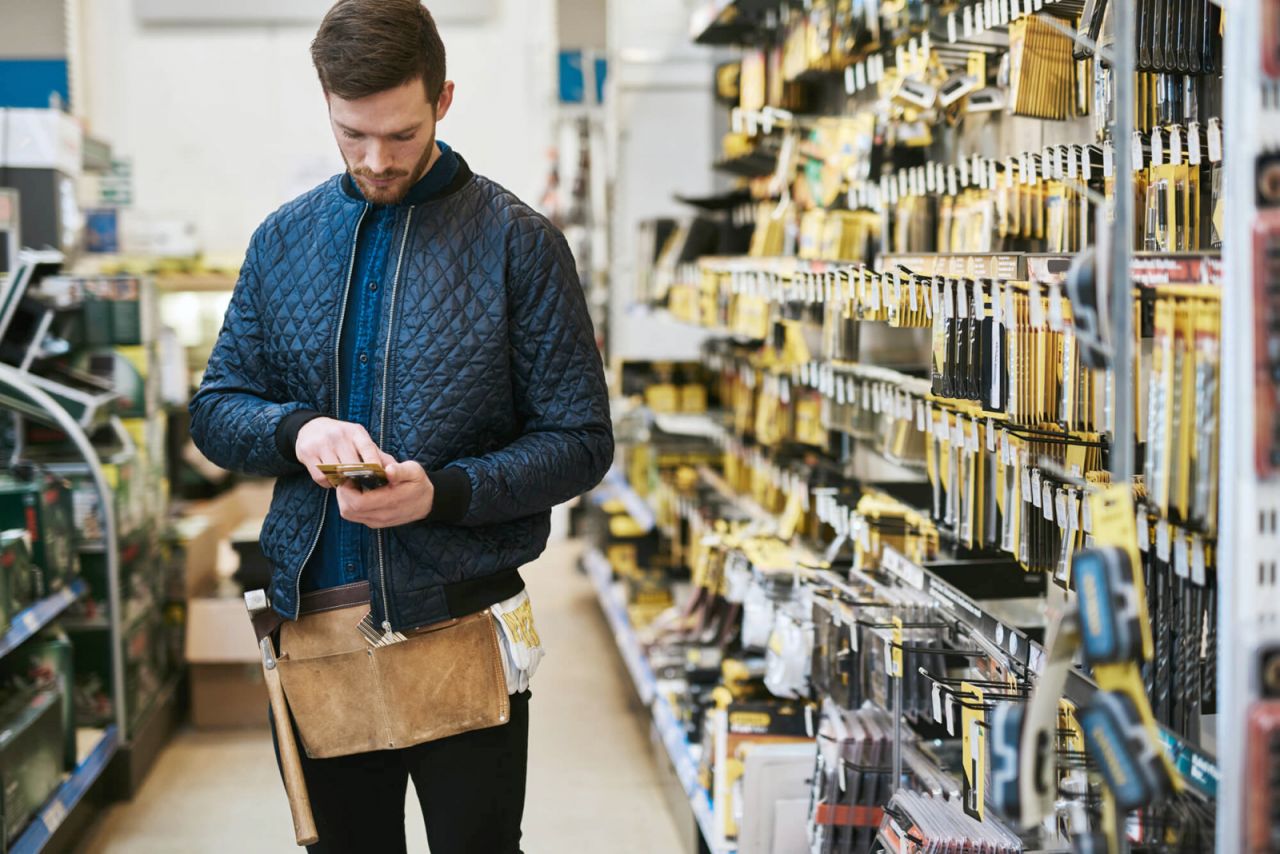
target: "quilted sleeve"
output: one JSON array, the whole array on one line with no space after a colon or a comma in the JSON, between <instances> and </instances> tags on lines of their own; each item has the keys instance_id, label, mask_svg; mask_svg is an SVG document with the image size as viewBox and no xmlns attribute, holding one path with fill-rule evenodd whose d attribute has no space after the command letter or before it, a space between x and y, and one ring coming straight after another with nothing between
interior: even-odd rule
<instances>
[{"instance_id":1,"label":"quilted sleeve","mask_svg":"<svg viewBox=\"0 0 1280 854\"><path fill-rule=\"evenodd\" d=\"M274 401L268 387L267 378L271 369L264 361L263 330L258 309L259 287L256 269L255 235L202 381L190 404L191 432L195 444L212 462L229 470L260 476L279 476L299 472L300 464L283 456L276 443L277 426L285 416L305 408L302 403Z\"/></svg>"},{"instance_id":2,"label":"quilted sleeve","mask_svg":"<svg viewBox=\"0 0 1280 854\"><path fill-rule=\"evenodd\" d=\"M614 447L608 395L600 354L573 258L563 236L541 217L530 216L519 224L510 275L510 342L515 406L524 432L507 446L481 456L461 459L430 475L436 487L435 505L428 521L472 526L492 524L543 512L586 491L598 484L612 463Z\"/></svg>"}]
</instances>

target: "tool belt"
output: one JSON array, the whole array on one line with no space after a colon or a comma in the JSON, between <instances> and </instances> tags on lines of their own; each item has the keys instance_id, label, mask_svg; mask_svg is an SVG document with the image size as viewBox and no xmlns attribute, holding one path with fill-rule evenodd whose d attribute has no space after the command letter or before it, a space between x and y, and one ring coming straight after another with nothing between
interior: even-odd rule
<instances>
[{"instance_id":1,"label":"tool belt","mask_svg":"<svg viewBox=\"0 0 1280 854\"><path fill-rule=\"evenodd\" d=\"M299 620L280 623L278 665L284 692L308 757L328 758L378 750L404 748L474 730L503 725L510 719L510 702L503 670L503 655L494 621L488 610L413 630L397 642L374 646L358 628L370 611L370 587L365 582L304 594Z\"/></svg>"}]
</instances>

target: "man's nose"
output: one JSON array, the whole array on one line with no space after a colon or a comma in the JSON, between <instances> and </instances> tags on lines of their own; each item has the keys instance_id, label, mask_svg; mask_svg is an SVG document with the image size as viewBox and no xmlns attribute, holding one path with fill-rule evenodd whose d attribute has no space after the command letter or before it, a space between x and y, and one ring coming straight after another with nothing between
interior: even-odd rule
<instances>
[{"instance_id":1,"label":"man's nose","mask_svg":"<svg viewBox=\"0 0 1280 854\"><path fill-rule=\"evenodd\" d=\"M365 165L367 169L375 175L380 175L390 170L392 163L387 146L379 141L372 141L368 146Z\"/></svg>"}]
</instances>

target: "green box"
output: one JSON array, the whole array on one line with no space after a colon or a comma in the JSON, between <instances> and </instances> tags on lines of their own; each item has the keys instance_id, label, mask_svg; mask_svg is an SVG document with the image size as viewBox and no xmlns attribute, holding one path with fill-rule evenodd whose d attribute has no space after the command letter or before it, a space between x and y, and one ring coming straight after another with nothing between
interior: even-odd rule
<instances>
[{"instance_id":1,"label":"green box","mask_svg":"<svg viewBox=\"0 0 1280 854\"><path fill-rule=\"evenodd\" d=\"M9 615L6 625L16 613L42 597L45 586L44 573L31 559L27 546L25 529L0 531L0 574L5 591L3 595L4 603L0 609Z\"/></svg>"},{"instance_id":2,"label":"green box","mask_svg":"<svg viewBox=\"0 0 1280 854\"><path fill-rule=\"evenodd\" d=\"M0 704L0 798L3 802L4 836L9 842L17 836L62 782L64 742L58 693L54 690L32 688L13 695Z\"/></svg>"},{"instance_id":3,"label":"green box","mask_svg":"<svg viewBox=\"0 0 1280 854\"><path fill-rule=\"evenodd\" d=\"M46 595L60 589L74 578L78 565L75 530L72 520L73 505L71 493L62 480L49 474L43 474L30 482L0 475L0 530L24 528L29 538L31 558L44 573L44 586L39 595Z\"/></svg>"},{"instance_id":4,"label":"green box","mask_svg":"<svg viewBox=\"0 0 1280 854\"><path fill-rule=\"evenodd\" d=\"M64 743L64 768L71 771L78 761L72 697L74 686L73 647L69 636L59 627L46 629L2 660L5 672L28 684L34 684L55 690L59 694Z\"/></svg>"}]
</instances>

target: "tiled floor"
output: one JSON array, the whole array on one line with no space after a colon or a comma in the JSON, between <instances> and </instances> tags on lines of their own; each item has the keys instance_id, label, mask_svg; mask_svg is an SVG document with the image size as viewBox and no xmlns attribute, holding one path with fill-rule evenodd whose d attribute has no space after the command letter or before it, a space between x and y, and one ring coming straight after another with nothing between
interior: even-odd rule
<instances>
[{"instance_id":1,"label":"tiled floor","mask_svg":"<svg viewBox=\"0 0 1280 854\"><path fill-rule=\"evenodd\" d=\"M539 632L548 652L532 685L530 766L523 845L526 854L602 853L607 854L671 854L684 850L661 789L662 773L656 768L646 734L647 726L633 710L632 692L587 580L576 571L577 548L562 542L524 571L533 599ZM211 733L186 730L164 752L134 801L111 808L81 849L88 854L254 854L295 850L287 806L266 731ZM406 811L410 852L427 852L422 820L411 791Z\"/></svg>"}]
</instances>

